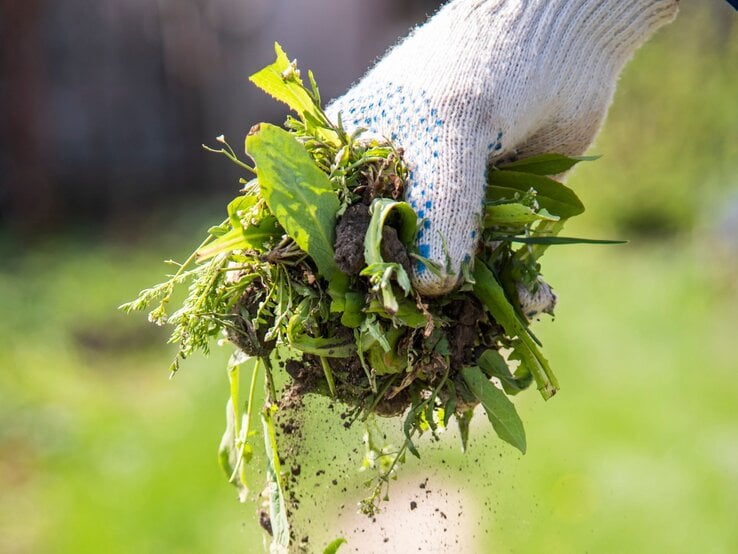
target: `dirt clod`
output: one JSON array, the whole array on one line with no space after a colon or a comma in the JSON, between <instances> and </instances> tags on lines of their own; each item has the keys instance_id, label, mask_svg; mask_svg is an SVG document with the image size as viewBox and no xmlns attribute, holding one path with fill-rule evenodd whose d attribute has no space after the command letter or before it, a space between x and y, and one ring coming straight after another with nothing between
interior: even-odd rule
<instances>
[{"instance_id":1,"label":"dirt clod","mask_svg":"<svg viewBox=\"0 0 738 554\"><path fill-rule=\"evenodd\" d=\"M371 220L368 207L361 203L350 206L346 211L336 227L335 260L340 270L349 275L358 275L365 265L364 252L364 240Z\"/></svg>"},{"instance_id":2,"label":"dirt clod","mask_svg":"<svg viewBox=\"0 0 738 554\"><path fill-rule=\"evenodd\" d=\"M273 533L270 517L266 511L262 510L258 513L259 519L259 525L272 537Z\"/></svg>"},{"instance_id":3,"label":"dirt clod","mask_svg":"<svg viewBox=\"0 0 738 554\"><path fill-rule=\"evenodd\" d=\"M381 255L386 262L390 262L399 263L410 276L412 270L411 263L405 246L400 240L396 229L386 225L382 230Z\"/></svg>"}]
</instances>

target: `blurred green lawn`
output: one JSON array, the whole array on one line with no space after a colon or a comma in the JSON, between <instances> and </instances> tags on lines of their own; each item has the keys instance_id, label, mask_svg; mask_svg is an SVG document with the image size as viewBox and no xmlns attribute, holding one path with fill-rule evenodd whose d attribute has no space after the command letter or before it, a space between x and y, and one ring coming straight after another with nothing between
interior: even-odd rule
<instances>
[{"instance_id":1,"label":"blurred green lawn","mask_svg":"<svg viewBox=\"0 0 738 554\"><path fill-rule=\"evenodd\" d=\"M529 553L614 552L738 552L738 471L738 311L737 260L723 257L711 232L724 200L738 191L738 72L738 28L727 19L708 20L707 11L691 6L680 21L643 52L625 75L611 121L595 150L607 157L577 172L571 182L591 210L569 233L633 239L623 247L562 247L547 254L544 266L561 299L556 320L536 327L562 383L562 393L546 404L532 392L517 401L529 435L529 453L522 459L490 438L474 440L463 478L480 497L474 520L486 531L480 551ZM196 241L179 239L124 247L118 239L89 239L77 234L24 249L7 243L0 281L0 553L73 552L259 552L262 544L251 506L240 506L222 477L215 455L223 425L227 348L215 349L210 359L194 358L172 382L166 373L172 349L161 345L167 336L138 317L125 317L115 308L166 271L159 261L190 249ZM454 443L427 456L450 467L462 463ZM194 228L203 229L218 216L198 214ZM483 506L492 497L494 509Z\"/></svg>"}]
</instances>

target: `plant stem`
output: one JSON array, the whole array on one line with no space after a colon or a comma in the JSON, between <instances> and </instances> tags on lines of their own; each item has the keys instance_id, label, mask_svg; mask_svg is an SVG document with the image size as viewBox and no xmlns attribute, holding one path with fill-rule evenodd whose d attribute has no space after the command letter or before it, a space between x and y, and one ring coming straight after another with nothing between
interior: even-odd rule
<instances>
[{"instance_id":1,"label":"plant stem","mask_svg":"<svg viewBox=\"0 0 738 554\"><path fill-rule=\"evenodd\" d=\"M325 357L320 357L321 362L326 380L327 381L330 393L333 398L336 398L336 388L332 370L329 363Z\"/></svg>"},{"instance_id":2,"label":"plant stem","mask_svg":"<svg viewBox=\"0 0 738 554\"><path fill-rule=\"evenodd\" d=\"M276 406L277 404L277 394L273 376L270 363L268 359L263 357L258 358L264 366L265 370L266 382L266 386L268 395L269 403Z\"/></svg>"},{"instance_id":3,"label":"plant stem","mask_svg":"<svg viewBox=\"0 0 738 554\"><path fill-rule=\"evenodd\" d=\"M537 261L543 256L550 245L534 245L532 246L526 246L518 251L518 256L520 260L524 262L531 258L535 261ZM562 220L554 222L542 221L537 227L534 233L548 236L557 236L563 228L566 220Z\"/></svg>"},{"instance_id":4,"label":"plant stem","mask_svg":"<svg viewBox=\"0 0 738 554\"><path fill-rule=\"evenodd\" d=\"M244 439L247 438L251 428L253 410L253 406L255 397L257 380L259 369L260 359L257 359L253 369L249 392L247 411L246 424Z\"/></svg>"},{"instance_id":5,"label":"plant stem","mask_svg":"<svg viewBox=\"0 0 738 554\"><path fill-rule=\"evenodd\" d=\"M252 416L260 361L258 358L254 365L250 385L246 417L246 424L241 433L236 432L240 437L241 446L240 447L237 461L228 482L233 482L237 475L242 465L248 438L251 432ZM238 417L236 413L236 426L239 426Z\"/></svg>"}]
</instances>

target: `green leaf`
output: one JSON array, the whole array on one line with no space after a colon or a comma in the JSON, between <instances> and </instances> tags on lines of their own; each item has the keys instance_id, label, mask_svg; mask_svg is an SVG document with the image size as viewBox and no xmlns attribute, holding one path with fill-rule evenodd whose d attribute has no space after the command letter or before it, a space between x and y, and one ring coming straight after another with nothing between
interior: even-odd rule
<instances>
[{"instance_id":1,"label":"green leaf","mask_svg":"<svg viewBox=\"0 0 738 554\"><path fill-rule=\"evenodd\" d=\"M583 161L593 161L598 159L598 156L586 157L569 157L558 154L542 154L502 165L497 169L546 176L556 175L566 172L579 163Z\"/></svg>"},{"instance_id":2,"label":"green leaf","mask_svg":"<svg viewBox=\"0 0 738 554\"><path fill-rule=\"evenodd\" d=\"M234 229L242 227L241 219L244 213L253 208L257 202L257 198L253 195L243 195L236 198L228 204L227 209L230 225Z\"/></svg>"},{"instance_id":3,"label":"green leaf","mask_svg":"<svg viewBox=\"0 0 738 554\"><path fill-rule=\"evenodd\" d=\"M226 428L222 437L218 450L218 457L219 463L229 480L233 476L238 460L238 453L235 444L237 435L236 428L237 419L231 398L228 399L226 407ZM242 491L240 482L235 480L234 484L239 490L239 497L244 498L247 494L247 490Z\"/></svg>"},{"instance_id":4,"label":"green leaf","mask_svg":"<svg viewBox=\"0 0 738 554\"><path fill-rule=\"evenodd\" d=\"M536 381L538 388L544 399L549 399L557 392L559 385L547 361L543 356L532 338L526 326L520 320L515 310L506 297L503 288L498 282L494 274L481 259L477 259L474 268L474 293L490 312L495 320L502 326L509 337L518 337L522 343L521 350L531 364L529 369Z\"/></svg>"},{"instance_id":5,"label":"green leaf","mask_svg":"<svg viewBox=\"0 0 738 554\"><path fill-rule=\"evenodd\" d=\"M368 350L368 359L371 367L377 375L385 375L403 373L407 368L407 356L400 355L398 351L398 343L405 335L407 329L401 328L390 328L385 334L386 344L389 348L385 349L383 345L377 344Z\"/></svg>"},{"instance_id":6,"label":"green leaf","mask_svg":"<svg viewBox=\"0 0 738 554\"><path fill-rule=\"evenodd\" d=\"M428 324L428 319L418 308L415 302L409 298L401 298L398 302L398 306L397 311L393 314L387 313L383 304L376 300L372 300L366 309L366 313L375 313L384 318L398 321L403 325L415 329L425 328Z\"/></svg>"},{"instance_id":7,"label":"green leaf","mask_svg":"<svg viewBox=\"0 0 738 554\"><path fill-rule=\"evenodd\" d=\"M276 435L272 416L275 408L266 408L262 413L262 421L264 433L267 464L266 471L272 538L271 553L286 553L290 543L290 528L287 513L284 489L281 477L281 466L277 450Z\"/></svg>"},{"instance_id":8,"label":"green leaf","mask_svg":"<svg viewBox=\"0 0 738 554\"><path fill-rule=\"evenodd\" d=\"M404 421L403 426L403 432L405 436L408 451L410 451L412 455L419 459L421 458L420 454L413 442L412 437L415 427L419 425L418 419L419 413L419 409L422 405L413 404Z\"/></svg>"},{"instance_id":9,"label":"green leaf","mask_svg":"<svg viewBox=\"0 0 738 554\"><path fill-rule=\"evenodd\" d=\"M627 244L629 241L615 240L587 239L569 237L547 236L532 236L528 237L508 236L496 236L495 238L498 240L534 245L563 245L586 244L616 245Z\"/></svg>"},{"instance_id":10,"label":"green leaf","mask_svg":"<svg viewBox=\"0 0 738 554\"><path fill-rule=\"evenodd\" d=\"M275 216L267 215L258 224L245 227L240 225L226 233L197 252L197 258L200 262L210 259L223 252L251 249L261 252L266 252L284 234Z\"/></svg>"},{"instance_id":11,"label":"green leaf","mask_svg":"<svg viewBox=\"0 0 738 554\"><path fill-rule=\"evenodd\" d=\"M485 208L484 219L484 228L497 227L505 227L522 225L526 225L539 221L560 221L559 217L551 215L544 210L538 213L529 207L518 203L511 203L488 206Z\"/></svg>"},{"instance_id":12,"label":"green leaf","mask_svg":"<svg viewBox=\"0 0 738 554\"><path fill-rule=\"evenodd\" d=\"M444 406L443 423L444 428L448 428L449 423L452 416L456 414L456 410L458 405L458 398L456 392L455 386L452 381L448 381L447 385L448 393L448 400Z\"/></svg>"},{"instance_id":13,"label":"green leaf","mask_svg":"<svg viewBox=\"0 0 738 554\"><path fill-rule=\"evenodd\" d=\"M307 113L316 118L320 117L314 101L305 89L296 69L283 50L279 43L275 43L275 51L277 58L275 62L250 77L250 81L265 92L277 100L286 104L304 118Z\"/></svg>"},{"instance_id":14,"label":"green leaf","mask_svg":"<svg viewBox=\"0 0 738 554\"><path fill-rule=\"evenodd\" d=\"M340 338L311 337L303 332L303 326L305 314L297 312L290 320L287 326L287 335L290 347L299 351L305 353L327 358L345 358L350 357L356 353L356 344L352 341L348 343L346 339Z\"/></svg>"},{"instance_id":15,"label":"green leaf","mask_svg":"<svg viewBox=\"0 0 738 554\"><path fill-rule=\"evenodd\" d=\"M364 294L355 292L348 292L345 296L345 303L344 310L341 317L341 323L346 327L354 329L360 327L364 320L364 315L363 310L365 305Z\"/></svg>"},{"instance_id":16,"label":"green leaf","mask_svg":"<svg viewBox=\"0 0 738 554\"><path fill-rule=\"evenodd\" d=\"M397 313L399 305L393 291L392 278L394 277L406 295L412 291L409 277L403 267L397 263L384 261L381 254L382 228L389 222L390 216L397 215L400 223L397 228L399 239L406 245L410 245L415 239L417 228L417 215L409 204L385 198L374 199L370 207L371 219L364 240L366 267L362 270L361 275L369 277L375 291L382 293L385 310L390 314Z\"/></svg>"},{"instance_id":17,"label":"green leaf","mask_svg":"<svg viewBox=\"0 0 738 554\"><path fill-rule=\"evenodd\" d=\"M365 246L365 257L367 266L385 263L381 255L382 229L388 222L391 215L397 214L399 218L399 224L396 228L401 242L406 245L411 245L414 240L417 229L417 215L410 205L404 202L400 202L385 198L378 198L373 201L370 210L372 217L366 233Z\"/></svg>"},{"instance_id":18,"label":"green leaf","mask_svg":"<svg viewBox=\"0 0 738 554\"><path fill-rule=\"evenodd\" d=\"M481 403L498 436L525 454L526 450L526 440L524 428L513 404L504 393L488 380L479 367L466 367L461 370L462 377L472 393Z\"/></svg>"},{"instance_id":19,"label":"green leaf","mask_svg":"<svg viewBox=\"0 0 738 554\"><path fill-rule=\"evenodd\" d=\"M470 424L473 417L474 411L472 410L468 410L461 414L456 413L456 419L459 427L460 435L462 443L462 452L466 453L468 449L469 438L470 434Z\"/></svg>"},{"instance_id":20,"label":"green leaf","mask_svg":"<svg viewBox=\"0 0 738 554\"><path fill-rule=\"evenodd\" d=\"M328 545L323 552L323 554L336 554L341 546L348 543L345 539L341 538L335 540Z\"/></svg>"},{"instance_id":21,"label":"green leaf","mask_svg":"<svg viewBox=\"0 0 738 554\"><path fill-rule=\"evenodd\" d=\"M489 378L494 377L500 380L504 390L508 395L515 395L529 387L532 380L532 374L525 372L526 377L521 379L516 378L512 373L506 361L498 351L490 349L485 351L478 361L479 366Z\"/></svg>"},{"instance_id":22,"label":"green leaf","mask_svg":"<svg viewBox=\"0 0 738 554\"><path fill-rule=\"evenodd\" d=\"M316 166L303 146L288 132L270 124L263 124L246 139L247 151L256 164L260 188L269 208L292 239L313 259L322 275L330 281L339 271L334 260L333 246L335 237L336 214L340 206L338 197L325 173Z\"/></svg>"},{"instance_id":23,"label":"green leaf","mask_svg":"<svg viewBox=\"0 0 738 554\"><path fill-rule=\"evenodd\" d=\"M334 274L334 278L329 282L328 293L331 299L330 313L341 313L345 311L346 307L346 295L349 291L350 285L349 277L345 274L340 272Z\"/></svg>"},{"instance_id":24,"label":"green leaf","mask_svg":"<svg viewBox=\"0 0 738 554\"><path fill-rule=\"evenodd\" d=\"M560 183L547 177L512 171L495 170L489 172L488 179L487 200L494 201L506 199L515 200L517 195L523 195L534 189L537 193L537 200L540 206L549 212L563 219L567 219L583 213L585 209L582 203L577 196L571 189Z\"/></svg>"}]
</instances>

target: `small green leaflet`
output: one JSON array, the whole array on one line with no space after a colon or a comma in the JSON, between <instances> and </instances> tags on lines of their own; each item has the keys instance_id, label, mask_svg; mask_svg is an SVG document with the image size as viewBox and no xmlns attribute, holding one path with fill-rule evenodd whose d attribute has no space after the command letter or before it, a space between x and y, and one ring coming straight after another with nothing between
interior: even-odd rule
<instances>
[{"instance_id":1,"label":"small green leaflet","mask_svg":"<svg viewBox=\"0 0 738 554\"><path fill-rule=\"evenodd\" d=\"M339 200L327 176L315 164L305 149L289 132L270 124L262 124L246 138L247 152L256 165L260 189L269 208L289 235L315 262L321 275L330 281L339 270L334 260L333 246L335 237L336 214L339 208Z\"/></svg>"},{"instance_id":2,"label":"small green leaflet","mask_svg":"<svg viewBox=\"0 0 738 554\"><path fill-rule=\"evenodd\" d=\"M313 100L304 88L295 68L280 45L275 42L275 50L277 57L275 62L250 77L250 81L265 92L277 100L286 104L299 115L303 117L308 113L314 117L319 117Z\"/></svg>"},{"instance_id":3,"label":"small green leaflet","mask_svg":"<svg viewBox=\"0 0 738 554\"><path fill-rule=\"evenodd\" d=\"M550 213L563 219L567 219L583 213L585 209L582 203L577 196L571 189L560 183L547 177L522 172L503 170L491 170L488 175L487 201L515 200L517 196L523 195L534 189L537 193L536 198L540 206Z\"/></svg>"},{"instance_id":4,"label":"small green leaflet","mask_svg":"<svg viewBox=\"0 0 738 554\"><path fill-rule=\"evenodd\" d=\"M347 540L340 538L335 540L328 545L323 552L323 554L336 554L342 545L347 544Z\"/></svg>"},{"instance_id":5,"label":"small green leaflet","mask_svg":"<svg viewBox=\"0 0 738 554\"><path fill-rule=\"evenodd\" d=\"M548 400L557 392L559 385L547 361L543 356L523 323L519 320L514 308L506 298L503 288L498 282L494 274L479 257L475 264L473 276L475 281L474 288L474 293L487 308L495 319L504 329L507 335L511 337L517 336L521 342L520 353L530 372L534 376L540 392L544 399Z\"/></svg>"},{"instance_id":6,"label":"small green leaflet","mask_svg":"<svg viewBox=\"0 0 738 554\"><path fill-rule=\"evenodd\" d=\"M543 154L499 166L500 170L512 171L544 176L551 176L566 172L579 163L585 161L594 161L600 158L596 156L569 157L558 154Z\"/></svg>"},{"instance_id":7,"label":"small green leaflet","mask_svg":"<svg viewBox=\"0 0 738 554\"><path fill-rule=\"evenodd\" d=\"M525 454L526 450L526 437L522 422L519 417L512 402L507 397L504 392L491 383L478 367L466 367L461 370L463 379L471 392L481 403L495 431L499 437Z\"/></svg>"}]
</instances>

